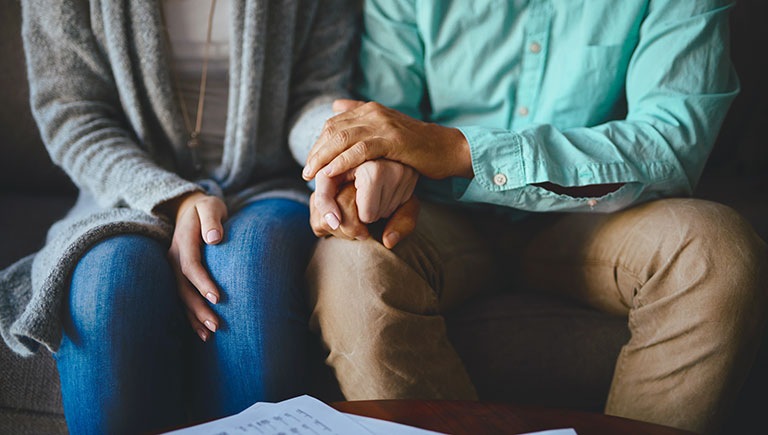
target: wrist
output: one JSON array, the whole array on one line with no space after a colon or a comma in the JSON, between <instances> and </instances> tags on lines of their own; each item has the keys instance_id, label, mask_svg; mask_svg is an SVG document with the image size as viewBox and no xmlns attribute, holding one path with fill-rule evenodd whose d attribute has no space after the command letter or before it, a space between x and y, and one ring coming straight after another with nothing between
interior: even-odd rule
<instances>
[{"instance_id":1,"label":"wrist","mask_svg":"<svg viewBox=\"0 0 768 435\"><path fill-rule=\"evenodd\" d=\"M474 173L472 165L472 160L470 146L465 136L459 129L446 127L447 133L447 141L450 145L449 149L451 150L450 155L453 161L451 166L452 170L450 175L469 179L474 178Z\"/></svg>"},{"instance_id":2,"label":"wrist","mask_svg":"<svg viewBox=\"0 0 768 435\"><path fill-rule=\"evenodd\" d=\"M167 217L174 222L176 222L181 214L198 200L207 197L205 193L198 191L189 192L167 201L159 207L159 212Z\"/></svg>"}]
</instances>

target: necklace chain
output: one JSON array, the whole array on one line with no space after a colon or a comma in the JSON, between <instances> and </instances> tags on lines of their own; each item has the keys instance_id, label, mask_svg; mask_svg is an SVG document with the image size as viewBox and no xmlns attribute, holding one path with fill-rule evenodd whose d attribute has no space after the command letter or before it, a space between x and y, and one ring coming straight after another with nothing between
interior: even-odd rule
<instances>
[{"instance_id":1,"label":"necklace chain","mask_svg":"<svg viewBox=\"0 0 768 435\"><path fill-rule=\"evenodd\" d=\"M187 143L187 146L191 153L192 161L195 171L200 171L202 167L199 157L198 150L200 145L198 137L201 132L206 89L210 44L211 46L213 21L216 4L216 0L211 0L206 37L206 42L204 48L203 62L195 123L193 127L187 106L184 100L181 89L179 77L173 59L173 53L171 41L163 6L160 5L162 22L170 55L171 71L173 78L186 128L190 137Z\"/></svg>"}]
</instances>

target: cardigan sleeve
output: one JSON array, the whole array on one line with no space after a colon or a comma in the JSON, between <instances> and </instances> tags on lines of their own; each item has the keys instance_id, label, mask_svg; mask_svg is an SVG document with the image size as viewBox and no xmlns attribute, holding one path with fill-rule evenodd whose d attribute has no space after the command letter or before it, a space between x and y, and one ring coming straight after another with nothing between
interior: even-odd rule
<instances>
[{"instance_id":1,"label":"cardigan sleeve","mask_svg":"<svg viewBox=\"0 0 768 435\"><path fill-rule=\"evenodd\" d=\"M320 0L316 2L309 26L310 31L304 37L293 68L291 85L289 109L289 144L295 160L303 167L309 151L317 138L326 120L334 115L329 106L335 99L349 98L351 94L348 87L356 59L360 9L356 2L345 0Z\"/></svg>"},{"instance_id":2,"label":"cardigan sleeve","mask_svg":"<svg viewBox=\"0 0 768 435\"><path fill-rule=\"evenodd\" d=\"M153 214L157 206L184 193L200 190L200 187L161 167L140 147L133 131L126 120L110 66L91 29L89 1L85 0L66 1L26 0L22 2L22 34L29 78L31 108L45 145L53 161L64 169L77 186L90 192L102 207L126 206Z\"/></svg>"}]
</instances>

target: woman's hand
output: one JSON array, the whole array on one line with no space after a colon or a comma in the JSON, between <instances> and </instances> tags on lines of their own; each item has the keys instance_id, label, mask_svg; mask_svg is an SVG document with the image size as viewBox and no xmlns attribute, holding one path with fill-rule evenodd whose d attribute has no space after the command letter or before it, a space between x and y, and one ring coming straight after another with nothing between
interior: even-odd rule
<instances>
[{"instance_id":1,"label":"woman's hand","mask_svg":"<svg viewBox=\"0 0 768 435\"><path fill-rule=\"evenodd\" d=\"M420 121L375 102L360 104L356 102L341 103L337 102L334 109L344 106L349 109L328 120L318 140L310 151L303 173L305 179L310 180L321 170L330 178L336 177L360 165L365 161L383 158L400 162L413 168L421 174L430 178L439 179L451 176L473 177L470 150L467 142L460 130Z\"/></svg>"},{"instance_id":2,"label":"woman's hand","mask_svg":"<svg viewBox=\"0 0 768 435\"><path fill-rule=\"evenodd\" d=\"M412 197L418 178L418 173L413 169L400 163L384 159L379 159L366 162L338 177L330 178L321 173L317 174L316 181L314 203L318 213L325 218L330 228L335 230L342 217L335 199L340 185L354 181L356 192L355 200L358 219L364 223L372 223L391 216L397 208Z\"/></svg>"},{"instance_id":3,"label":"woman's hand","mask_svg":"<svg viewBox=\"0 0 768 435\"><path fill-rule=\"evenodd\" d=\"M310 224L316 236L320 237L330 235L350 240L365 240L370 236L367 227L360 219L356 203L357 190L351 182L342 187L335 199L340 209L340 220L333 228L323 213L318 210L316 203L317 193L313 193L310 199ZM417 221L420 204L416 196L411 196L406 202L399 206L389 219L384 229L382 240L385 247L391 249L414 230Z\"/></svg>"},{"instance_id":4,"label":"woman's hand","mask_svg":"<svg viewBox=\"0 0 768 435\"><path fill-rule=\"evenodd\" d=\"M218 318L203 297L213 304L217 303L220 297L219 290L202 263L202 242L209 244L216 244L223 240L223 222L227 217L227 208L223 201L217 197L196 192L187 195L176 201L170 208L176 207L175 219L176 223L168 256L176 277L179 294L185 306L188 319L194 329L203 341L208 340L210 332L216 332L218 325Z\"/></svg>"}]
</instances>

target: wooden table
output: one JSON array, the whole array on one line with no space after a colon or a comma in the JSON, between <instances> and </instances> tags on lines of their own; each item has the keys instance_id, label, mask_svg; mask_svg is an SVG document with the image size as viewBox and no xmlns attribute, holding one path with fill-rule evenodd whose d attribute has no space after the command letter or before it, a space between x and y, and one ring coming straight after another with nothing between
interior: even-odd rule
<instances>
[{"instance_id":1,"label":"wooden table","mask_svg":"<svg viewBox=\"0 0 768 435\"><path fill-rule=\"evenodd\" d=\"M611 434L683 435L692 433L668 427L638 421L592 413L499 403L466 401L381 400L337 402L329 404L339 411L401 423L430 430L452 434L515 434L562 428L574 428L579 435Z\"/></svg>"}]
</instances>

